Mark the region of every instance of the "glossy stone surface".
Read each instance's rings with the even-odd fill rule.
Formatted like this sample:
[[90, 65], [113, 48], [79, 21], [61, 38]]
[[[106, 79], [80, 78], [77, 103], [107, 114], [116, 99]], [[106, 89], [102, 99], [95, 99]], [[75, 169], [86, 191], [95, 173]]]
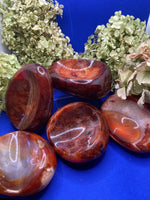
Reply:
[[6, 108], [7, 114], [10, 120], [15, 127], [20, 130], [29, 130], [33, 131], [39, 128], [44, 125], [48, 120], [51, 114], [53, 102], [53, 95], [52, 84], [51, 79], [47, 70], [43, 67], [38, 64], [34, 63], [33, 64], [29, 64], [21, 68], [14, 76], [8, 87], [6, 95]]
[[56, 156], [52, 147], [47, 141], [40, 136], [36, 134], [23, 131], [16, 131], [4, 135], [0, 137], [0, 194], [11, 196], [26, 196], [37, 193], [47, 186], [52, 178], [55, 172], [57, 162], [56, 160]]
[[47, 134], [48, 138], [53, 145], [56, 152], [64, 159], [70, 162], [75, 163], [81, 163], [93, 160], [101, 156], [107, 147], [109, 136], [108, 132], [108, 128], [99, 110], [93, 106], [87, 103], [81, 102], [74, 102], [76, 103], [71, 103], [63, 107], [56, 112], [50, 119], [47, 125]]
[[142, 108], [137, 105], [137, 99], [133, 96], [127, 99], [128, 100], [123, 100], [120, 98], [115, 94], [111, 96], [110, 96], [104, 103], [101, 108], [101, 111], [107, 123], [110, 130], [110, 136], [121, 145], [130, 150], [143, 153], [146, 152], [150, 152], [150, 105], [146, 105]]
[[64, 92], [71, 94], [76, 95], [80, 97], [90, 99], [101, 98], [105, 96], [109, 93], [111, 89], [112, 79], [111, 73], [108, 67], [103, 63], [99, 61], [90, 60], [82, 59], [64, 59], [54, 63], [49, 69], [49, 73], [51, 74], [53, 85], [54, 87], [63, 91]]

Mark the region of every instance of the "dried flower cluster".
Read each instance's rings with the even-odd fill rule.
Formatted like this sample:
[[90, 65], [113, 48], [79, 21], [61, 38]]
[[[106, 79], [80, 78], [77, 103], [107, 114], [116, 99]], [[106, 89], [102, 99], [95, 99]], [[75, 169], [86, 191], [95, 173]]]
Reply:
[[62, 33], [61, 29], [58, 24], [55, 20], [57, 15], [62, 15], [62, 10], [63, 6], [59, 5], [57, 1], [53, 2], [53, 0], [18, 0], [20, 1], [12, 0], [2, 0], [0, 3], [0, 12], [2, 15], [2, 28], [3, 43], [5, 43], [11, 51], [16, 54], [21, 64], [26, 64], [35, 62], [41, 64], [46, 67], [50, 66], [53, 62], [60, 59], [65, 58], [73, 57], [74, 51], [70, 43], [69, 38]]
[[0, 56], [0, 112], [4, 110], [5, 110], [5, 96], [7, 88], [8, 85], [10, 81], [13, 76], [21, 67], [21, 66], [18, 61], [16, 56], [12, 54], [8, 54], [2, 53]]
[[133, 54], [131, 54], [127, 55], [124, 69], [120, 70], [119, 71], [119, 83], [120, 87], [117, 91], [118, 96], [122, 98], [122, 99], [126, 99], [128, 97], [126, 96], [134, 95], [138, 95], [139, 97], [138, 103], [141, 107], [146, 101], [146, 103], [150, 103], [150, 37], [149, 39], [139, 45]]
[[96, 29], [94, 34], [89, 37], [87, 42], [85, 45], [85, 51], [82, 56], [82, 57], [87, 58], [94, 58], [98, 60], [100, 60], [106, 63], [110, 68], [112, 72], [113, 76], [113, 80], [116, 81], [118, 78], [118, 68], [123, 67], [127, 54], [132, 53], [133, 53], [135, 49], [141, 42], [145, 41], [148, 36], [148, 35], [145, 31], [145, 22], [141, 22], [140, 19], [135, 19], [134, 16], [128, 15], [126, 16], [122, 15], [121, 11], [117, 12], [114, 13], [116, 14], [109, 19], [109, 23], [107, 23], [106, 27], [103, 25], [98, 25]]

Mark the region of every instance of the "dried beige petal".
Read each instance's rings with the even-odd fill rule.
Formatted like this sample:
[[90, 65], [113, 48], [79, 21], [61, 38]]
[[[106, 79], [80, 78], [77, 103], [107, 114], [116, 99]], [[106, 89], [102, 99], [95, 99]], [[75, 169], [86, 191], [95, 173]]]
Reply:
[[125, 87], [121, 87], [123, 88], [119, 88], [117, 91], [117, 95], [122, 99], [125, 100], [127, 98], [126, 93], [126, 88]]
[[139, 99], [137, 103], [138, 103], [138, 105], [142, 107], [144, 103], [150, 103], [150, 91], [148, 90], [143, 90], [143, 91], [140, 98]]

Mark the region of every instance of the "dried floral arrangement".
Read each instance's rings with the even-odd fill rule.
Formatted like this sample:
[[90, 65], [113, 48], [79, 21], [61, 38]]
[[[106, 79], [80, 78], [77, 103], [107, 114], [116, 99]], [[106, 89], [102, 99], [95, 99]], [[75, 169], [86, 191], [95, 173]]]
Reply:
[[[117, 94], [121, 97], [125, 99], [128, 95], [135, 94], [135, 86], [136, 88], [136, 94], [144, 96], [143, 102], [146, 101], [149, 88], [148, 83], [144, 84], [143, 82], [137, 84], [137, 75], [135, 71], [137, 62], [132, 62], [131, 67], [128, 66], [126, 58], [131, 58], [132, 54], [137, 53], [137, 46], [148, 39], [148, 35], [145, 31], [146, 23], [134, 18], [134, 16], [127, 15], [127, 16], [122, 15], [121, 11], [116, 12], [109, 20], [106, 26], [102, 25], [97, 26], [94, 34], [89, 37], [87, 43], [86, 42], [84, 52], [80, 55], [76, 52], [74, 50], [68, 37], [64, 35], [56, 20], [56, 16], [58, 15], [62, 16], [63, 12], [63, 5], [59, 5], [58, 1], [49, 0], [45, 1], [45, 0], [2, 0], [0, 3], [0, 9], [2, 28], [3, 43], [7, 45], [12, 54], [8, 55], [2, 52], [0, 59], [0, 112], [5, 109], [5, 93], [10, 80], [15, 72], [23, 65], [36, 62], [47, 68], [55, 61], [65, 58], [83, 58], [99, 60], [105, 63], [110, 67], [113, 77], [113, 88], [118, 89]], [[143, 57], [137, 58], [140, 63]], [[148, 66], [144, 69], [147, 73]], [[137, 71], [139, 72], [139, 66]]]

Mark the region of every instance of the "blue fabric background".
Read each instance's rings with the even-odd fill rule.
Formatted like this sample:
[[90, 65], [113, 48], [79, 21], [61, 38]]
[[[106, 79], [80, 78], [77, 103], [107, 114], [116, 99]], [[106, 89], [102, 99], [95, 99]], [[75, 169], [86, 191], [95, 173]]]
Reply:
[[[56, 172], [51, 182], [48, 187], [38, 194], [27, 198], [16, 198], [14, 199], [56, 200], [134, 200], [132, 199], [141, 200], [150, 200], [150, 177], [149, 173], [150, 169], [150, 154], [144, 155], [140, 155], [126, 150], [110, 139], [108, 146], [104, 155], [99, 162], [92, 166], [87, 166], [84, 168], [70, 166], [58, 157], [57, 161], [58, 161]], [[122, 14], [127, 15], [133, 15], [143, 20], [147, 20], [150, 10], [150, 0], [118, 0], [57, 0], [64, 5], [64, 9], [63, 18], [58, 18], [59, 23], [64, 33], [70, 37], [74, 49], [79, 52], [83, 52], [84, 48], [84, 44], [89, 36], [93, 34], [97, 25], [106, 24], [108, 20], [114, 13], [116, 11], [122, 10]], [[59, 108], [67, 103], [80, 100], [76, 97], [69, 96], [57, 90], [54, 90], [54, 100], [53, 113]], [[0, 117], [0, 135], [10, 132], [15, 130], [11, 124], [5, 112], [3, 112]], [[91, 101], [91, 103], [99, 108], [103, 100], [99, 100]], [[45, 129], [41, 134], [47, 140]]]

